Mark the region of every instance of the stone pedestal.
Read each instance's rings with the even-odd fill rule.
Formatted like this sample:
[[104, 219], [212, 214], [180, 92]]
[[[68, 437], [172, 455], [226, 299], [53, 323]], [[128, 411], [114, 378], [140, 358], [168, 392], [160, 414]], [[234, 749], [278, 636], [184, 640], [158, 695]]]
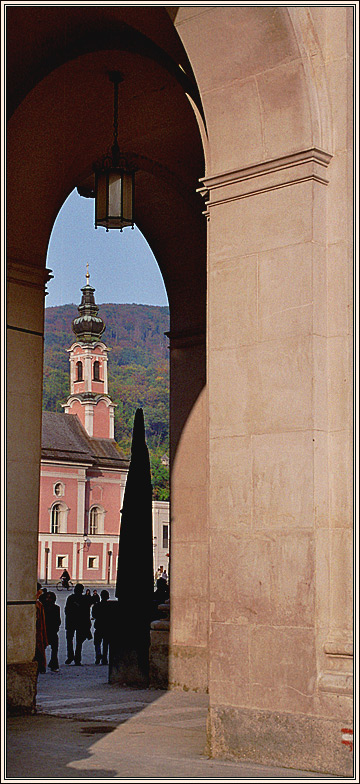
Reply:
[[37, 662], [20, 662], [7, 665], [7, 711], [9, 715], [20, 714], [31, 714], [35, 713], [35, 704], [37, 688], [37, 673], [38, 667]]
[[117, 599], [108, 601], [110, 635], [109, 644], [109, 683], [143, 688], [147, 688], [149, 684], [149, 652], [150, 636], [146, 639], [134, 636], [134, 628], [130, 629], [128, 624], [121, 618]]
[[150, 686], [162, 689], [167, 689], [169, 682], [169, 642], [170, 622], [169, 618], [170, 608], [169, 602], [166, 602], [158, 608], [164, 617], [153, 621], [151, 624], [150, 637], [150, 655], [149, 666]]
[[122, 644], [116, 645], [112, 644], [110, 648], [109, 675], [109, 683], [136, 687], [139, 688], [147, 688], [149, 685], [149, 665], [147, 652], [128, 647]]

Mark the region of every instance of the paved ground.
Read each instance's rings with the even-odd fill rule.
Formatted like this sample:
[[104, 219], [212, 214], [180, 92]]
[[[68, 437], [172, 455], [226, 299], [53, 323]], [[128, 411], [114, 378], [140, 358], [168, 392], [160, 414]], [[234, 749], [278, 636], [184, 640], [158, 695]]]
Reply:
[[[146, 780], [172, 779], [176, 781], [200, 779], [209, 780], [293, 780], [316, 781], [334, 777], [299, 771], [221, 760], [208, 759], [205, 752], [206, 720], [208, 699], [206, 695], [173, 691], [137, 690], [107, 684], [107, 667], [94, 665], [94, 647], [91, 641], [84, 643], [83, 667], [65, 666], [65, 634], [62, 626], [60, 634], [60, 672], [41, 675], [38, 682], [37, 715], [28, 717], [10, 717], [7, 722], [7, 740], [5, 781], [26, 781], [89, 780], [96, 779], [107, 781], [112, 778]], [[58, 594], [58, 600], [63, 612], [66, 594]]]

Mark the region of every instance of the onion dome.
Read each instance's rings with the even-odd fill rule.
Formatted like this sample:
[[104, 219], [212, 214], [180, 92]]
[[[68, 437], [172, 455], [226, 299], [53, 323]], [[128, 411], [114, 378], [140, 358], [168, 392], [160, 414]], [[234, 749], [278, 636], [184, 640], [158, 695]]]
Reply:
[[82, 298], [81, 303], [78, 307], [79, 316], [74, 319], [72, 323], [72, 329], [77, 339], [81, 342], [92, 343], [99, 340], [105, 329], [105, 325], [102, 319], [97, 315], [99, 310], [98, 306], [96, 305], [94, 295], [95, 289], [89, 285], [89, 279], [90, 277], [87, 263], [87, 271], [86, 276], [87, 282], [85, 286], [81, 289], [82, 293]]

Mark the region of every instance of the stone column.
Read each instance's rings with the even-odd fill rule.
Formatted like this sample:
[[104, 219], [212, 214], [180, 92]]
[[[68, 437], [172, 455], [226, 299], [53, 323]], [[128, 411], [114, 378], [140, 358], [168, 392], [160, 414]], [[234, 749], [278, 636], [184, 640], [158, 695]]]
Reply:
[[188, 331], [183, 333], [170, 333], [170, 414], [171, 430], [170, 434], [171, 496], [171, 543], [170, 585], [171, 611], [169, 667], [169, 684], [203, 691], [207, 690], [208, 646], [208, 546], [207, 513], [207, 435], [205, 369], [205, 333]]
[[[343, 767], [339, 722], [347, 715], [340, 701], [337, 716], [322, 700], [318, 684], [326, 624], [331, 617], [339, 630], [341, 613], [350, 608], [346, 598], [347, 562], [340, 532], [329, 533], [329, 419], [332, 409], [328, 380], [332, 375], [327, 332], [327, 184], [331, 176], [331, 156], [316, 148], [206, 179], [209, 226], [208, 328], [210, 588], [210, 706], [209, 739], [212, 754], [226, 753], [251, 758], [255, 748], [258, 761], [270, 762], [276, 745], [276, 758], [286, 765], [309, 766], [309, 746], [323, 770], [332, 754], [330, 770]], [[342, 366], [343, 346], [335, 347], [337, 373]], [[317, 715], [318, 744], [313, 745], [313, 715]], [[301, 743], [295, 731], [294, 713], [301, 724]], [[288, 743], [281, 742], [283, 726], [287, 726]], [[260, 720], [266, 721], [267, 733], [262, 732]]]
[[35, 606], [37, 575], [39, 495], [41, 439], [41, 413], [43, 362], [44, 302], [44, 287], [51, 274], [43, 268], [12, 258], [8, 260], [7, 283], [7, 514], [7, 619], [8, 623], [7, 656], [8, 703], [10, 708], [32, 711], [34, 707], [37, 669], [33, 661], [35, 650]]
[[328, 365], [327, 383], [328, 405], [328, 440], [329, 468], [328, 525], [324, 533], [322, 552], [326, 553], [329, 581], [327, 598], [329, 609], [327, 616], [323, 613], [321, 628], [321, 647], [319, 651], [319, 708], [335, 715], [346, 715], [351, 726], [353, 703], [353, 599], [352, 595], [353, 581], [353, 414], [352, 410], [353, 380], [353, 317], [352, 302], [353, 280], [353, 148], [352, 139], [353, 67], [353, 10], [334, 7], [328, 10], [326, 31], [329, 44], [326, 53], [326, 66], [335, 126], [333, 155], [328, 193], [327, 326]]

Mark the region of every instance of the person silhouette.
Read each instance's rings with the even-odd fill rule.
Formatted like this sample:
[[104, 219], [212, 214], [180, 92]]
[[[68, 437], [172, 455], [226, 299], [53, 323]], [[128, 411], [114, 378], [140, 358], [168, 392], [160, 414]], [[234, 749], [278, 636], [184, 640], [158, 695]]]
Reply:
[[93, 603], [97, 603], [100, 602], [100, 596], [98, 594], [96, 589], [94, 589], [93, 592]]
[[38, 673], [44, 674], [46, 671], [46, 648], [48, 644], [44, 605], [40, 599], [43, 592], [40, 584], [36, 594], [36, 637], [34, 661], [36, 661], [38, 666]]
[[59, 644], [58, 634], [61, 623], [60, 608], [56, 603], [56, 594], [51, 591], [47, 591], [44, 605], [46, 628], [48, 643], [51, 647], [51, 657], [48, 665], [50, 670], [53, 672], [59, 672], [58, 650]]
[[109, 593], [106, 589], [102, 590], [100, 595], [101, 597], [100, 602], [93, 604], [92, 615], [94, 619], [94, 630], [95, 660], [95, 664], [108, 664], [109, 631], [109, 626], [108, 607]]
[[[75, 584], [74, 592], [68, 598], [65, 607], [65, 621], [67, 648], [67, 657], [65, 664], [69, 665], [74, 661], [75, 665], [81, 666], [82, 645], [84, 641], [89, 636], [91, 623], [88, 603], [83, 595], [84, 587], [81, 583]], [[74, 654], [74, 637], [76, 631], [76, 645]]]
[[66, 568], [64, 570], [60, 578], [64, 587], [68, 590], [69, 588], [70, 575]]

